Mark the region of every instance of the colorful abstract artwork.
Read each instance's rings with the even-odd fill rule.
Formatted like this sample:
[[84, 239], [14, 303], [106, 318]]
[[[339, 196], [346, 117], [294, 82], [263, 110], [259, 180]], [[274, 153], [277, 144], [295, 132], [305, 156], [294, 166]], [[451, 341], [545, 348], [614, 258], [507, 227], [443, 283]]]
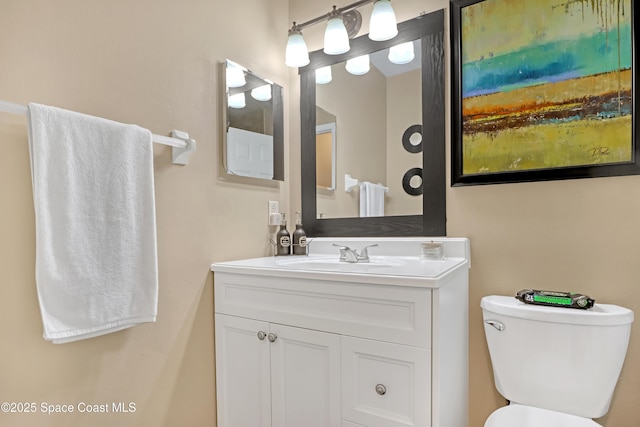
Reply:
[[483, 0], [460, 7], [456, 25], [458, 48], [458, 81], [461, 171], [462, 176], [610, 164], [620, 164], [634, 161], [633, 125], [633, 16], [631, 0]]

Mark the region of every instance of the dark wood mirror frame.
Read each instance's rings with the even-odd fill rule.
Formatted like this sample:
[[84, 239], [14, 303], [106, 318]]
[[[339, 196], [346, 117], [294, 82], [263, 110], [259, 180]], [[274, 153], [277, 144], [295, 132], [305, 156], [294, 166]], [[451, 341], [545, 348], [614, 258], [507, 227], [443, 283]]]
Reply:
[[[310, 53], [310, 64], [300, 69], [301, 146], [302, 194], [302, 219], [307, 235], [312, 237], [339, 236], [377, 237], [386, 236], [446, 236], [446, 228], [445, 85], [444, 40], [444, 9], [398, 24], [398, 36], [390, 40], [381, 42], [372, 41], [365, 35], [351, 40], [351, 51], [341, 55], [327, 55], [321, 50]], [[315, 69], [325, 66], [343, 62], [350, 58], [370, 53], [416, 39], [421, 40], [422, 66], [423, 190], [423, 215], [413, 215], [358, 218], [339, 218], [317, 219], [316, 182], [316, 153], [315, 149], [316, 125], [316, 92]]]

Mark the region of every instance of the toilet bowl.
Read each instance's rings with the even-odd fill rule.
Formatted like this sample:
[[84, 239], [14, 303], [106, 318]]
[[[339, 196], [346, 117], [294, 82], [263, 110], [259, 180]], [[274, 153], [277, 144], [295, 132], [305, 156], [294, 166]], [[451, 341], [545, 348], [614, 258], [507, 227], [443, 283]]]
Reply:
[[495, 385], [500, 394], [512, 403], [493, 412], [485, 422], [486, 427], [600, 427], [592, 418], [599, 418], [607, 413], [624, 362], [634, 315], [632, 311], [623, 307], [606, 304], [598, 304], [587, 310], [529, 305], [507, 296], [486, 296], [481, 301], [485, 334], [492, 364]]

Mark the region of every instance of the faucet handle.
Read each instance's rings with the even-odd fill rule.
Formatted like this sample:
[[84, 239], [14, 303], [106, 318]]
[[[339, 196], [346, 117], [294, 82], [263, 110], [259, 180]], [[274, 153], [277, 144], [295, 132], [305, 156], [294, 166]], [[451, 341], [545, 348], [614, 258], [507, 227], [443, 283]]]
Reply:
[[360, 258], [363, 260], [368, 260], [369, 258], [368, 252], [368, 248], [373, 247], [377, 247], [380, 245], [376, 244], [370, 244], [372, 245], [367, 245], [362, 248], [361, 251]]
[[347, 253], [353, 251], [348, 246], [336, 244], [334, 242], [333, 246], [338, 247], [340, 251], [340, 261], [345, 261], [347, 257]]

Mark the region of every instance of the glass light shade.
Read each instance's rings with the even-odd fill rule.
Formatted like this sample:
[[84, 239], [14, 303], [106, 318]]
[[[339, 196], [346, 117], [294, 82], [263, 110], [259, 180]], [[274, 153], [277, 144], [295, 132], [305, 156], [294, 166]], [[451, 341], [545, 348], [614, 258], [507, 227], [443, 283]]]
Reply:
[[232, 95], [231, 94], [228, 98], [228, 103], [229, 107], [238, 109], [240, 108], [244, 108], [246, 105], [245, 95], [244, 92], [243, 92]]
[[367, 73], [370, 69], [370, 65], [369, 54], [347, 60], [345, 68], [350, 74], [357, 75], [363, 75]]
[[389, 0], [377, 0], [374, 4], [374, 6], [370, 20], [369, 33], [369, 39], [376, 41], [381, 41], [390, 40], [398, 34], [396, 15], [391, 5]]
[[341, 16], [332, 17], [328, 22], [324, 37], [324, 53], [332, 55], [336, 55], [344, 53], [350, 50], [349, 40], [347, 31]]
[[286, 50], [286, 55], [285, 62], [288, 67], [302, 67], [309, 64], [310, 60], [307, 46], [300, 32], [296, 32], [289, 34]]
[[255, 99], [259, 101], [267, 101], [271, 99], [271, 86], [270, 84], [266, 84], [255, 88], [251, 90], [251, 96]]
[[227, 87], [231, 87], [232, 88], [244, 86], [246, 83], [244, 71], [241, 67], [230, 62], [227, 62], [226, 73], [226, 83]]
[[316, 84], [326, 84], [330, 82], [331, 82], [332, 78], [331, 66], [324, 66], [326, 67], [322, 67], [315, 70], [316, 76]]
[[415, 58], [414, 47], [413, 42], [411, 41], [394, 46], [389, 49], [388, 60], [395, 64], [406, 64], [410, 62]]

